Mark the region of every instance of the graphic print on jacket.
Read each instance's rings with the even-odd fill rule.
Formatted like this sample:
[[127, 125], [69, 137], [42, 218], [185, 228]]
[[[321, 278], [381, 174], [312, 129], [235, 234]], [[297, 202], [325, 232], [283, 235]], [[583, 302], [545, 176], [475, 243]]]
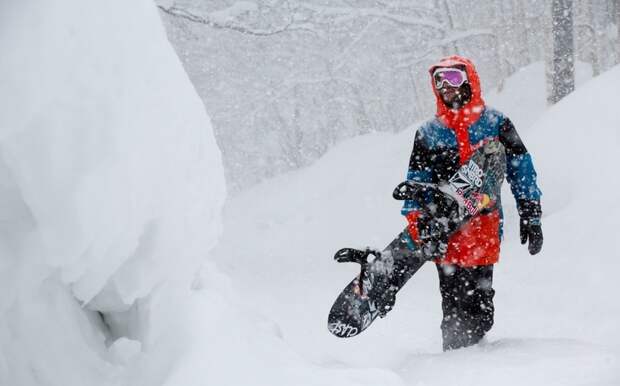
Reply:
[[[437, 113], [435, 118], [422, 125], [416, 133], [407, 176], [408, 180], [434, 183], [447, 182], [469, 158], [475, 149], [483, 143], [490, 141], [498, 141], [503, 145], [506, 155], [506, 178], [511, 186], [511, 190], [516, 200], [540, 201], [541, 193], [536, 183], [536, 176], [531, 157], [510, 120], [501, 113], [484, 105], [481, 95], [479, 78], [472, 63], [468, 60], [457, 56], [450, 56], [430, 68], [431, 73], [438, 67], [454, 67], [465, 68], [473, 95], [470, 102], [458, 110], [449, 109], [443, 102], [437, 90], [433, 87], [437, 101]], [[454, 264], [465, 267], [495, 264], [499, 259], [502, 219], [501, 202], [498, 208], [490, 211], [482, 211], [472, 219], [450, 238], [446, 256], [439, 262], [445, 264]], [[406, 215], [420, 208], [420, 204], [413, 201], [406, 201], [401, 214]]]

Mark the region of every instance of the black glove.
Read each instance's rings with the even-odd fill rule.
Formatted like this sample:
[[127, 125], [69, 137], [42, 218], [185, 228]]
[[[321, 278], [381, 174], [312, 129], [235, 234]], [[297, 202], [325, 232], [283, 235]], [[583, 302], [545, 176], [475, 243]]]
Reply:
[[520, 234], [521, 244], [525, 244], [529, 239], [528, 249], [530, 254], [533, 255], [539, 253], [542, 248], [543, 242], [543, 236], [540, 218], [542, 213], [541, 207], [539, 201], [525, 200], [519, 200], [517, 205], [520, 217]]

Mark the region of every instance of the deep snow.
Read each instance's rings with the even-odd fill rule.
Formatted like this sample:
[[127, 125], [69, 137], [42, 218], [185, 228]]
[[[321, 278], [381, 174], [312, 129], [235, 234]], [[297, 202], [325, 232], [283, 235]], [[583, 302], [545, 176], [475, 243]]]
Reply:
[[185, 344], [183, 329], [175, 328], [180, 322], [182, 300], [190, 296], [190, 284], [200, 261], [216, 241], [221, 230], [219, 215], [225, 194], [223, 168], [208, 115], [168, 41], [155, 5], [150, 0], [72, 1], [0, 2], [0, 192], [0, 384], [9, 386], [117, 384], [127, 369], [123, 364], [135, 358], [147, 358], [159, 368], [149, 372], [150, 384], [161, 384], [176, 361], [176, 345]]
[[[482, 345], [454, 352], [441, 353], [440, 330], [441, 307], [435, 268], [427, 264], [398, 295], [395, 310], [358, 337], [342, 341], [326, 331], [326, 316], [334, 298], [356, 273], [356, 265], [338, 265], [330, 258], [339, 247], [368, 245], [382, 247], [406, 224], [399, 214], [400, 204], [391, 199], [391, 190], [405, 175], [415, 127], [398, 135], [372, 134], [353, 139], [334, 148], [313, 166], [272, 179], [230, 200], [226, 205], [224, 237], [212, 255], [229, 275], [251, 310], [273, 319], [284, 341], [307, 360], [328, 369], [359, 369], [359, 384], [371, 384], [363, 372], [382, 370], [386, 378], [381, 384], [468, 385], [528, 384], [533, 385], [616, 385], [620, 383], [620, 306], [616, 298], [620, 286], [616, 279], [620, 263], [619, 247], [615, 241], [620, 217], [616, 180], [620, 117], [612, 94], [620, 83], [620, 66], [585, 84], [565, 100], [545, 112], [543, 97], [538, 104], [526, 96], [544, 94], [544, 83], [532, 83], [532, 79], [542, 79], [542, 65], [536, 63], [512, 76], [501, 94], [490, 93], [487, 102], [500, 108], [514, 121], [534, 159], [543, 193], [545, 245], [541, 254], [532, 257], [518, 241], [518, 220], [509, 188], [504, 189], [506, 215], [505, 238], [495, 276], [496, 300], [496, 325]], [[582, 72], [579, 77], [581, 84], [589, 76]], [[524, 103], [509, 103], [510, 98]]]
[[614, 279], [620, 264], [616, 237], [619, 213], [614, 176], [620, 118], [611, 96], [620, 81], [619, 66], [589, 83], [544, 114], [540, 66], [522, 70], [506, 83], [503, 93], [488, 98], [514, 120], [534, 155], [544, 193], [546, 243], [542, 254], [531, 258], [517, 242], [515, 209], [509, 198], [503, 256], [496, 273], [497, 324], [484, 345], [449, 353], [440, 353], [440, 305], [434, 267], [424, 267], [399, 295], [396, 309], [357, 339], [339, 340], [327, 332], [326, 315], [335, 297], [356, 272], [356, 266], [332, 263], [332, 252], [345, 245], [384, 245], [404, 226], [399, 203], [390, 199], [392, 187], [404, 177], [414, 129], [396, 135], [371, 134], [342, 143], [311, 167], [274, 178], [227, 202], [221, 241], [196, 275], [197, 266], [219, 239], [219, 211], [225, 195], [221, 162], [206, 112], [165, 37], [155, 6], [148, 1], [0, 3], [0, 47], [6, 54], [0, 62], [0, 376], [0, 385], [183, 385], [469, 385], [528, 384], [539, 385], [618, 384], [620, 348], [618, 286]]

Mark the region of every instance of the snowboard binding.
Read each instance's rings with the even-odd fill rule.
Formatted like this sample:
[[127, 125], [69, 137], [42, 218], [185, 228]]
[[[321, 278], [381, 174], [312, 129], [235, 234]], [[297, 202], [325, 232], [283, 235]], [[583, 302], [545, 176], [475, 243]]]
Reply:
[[381, 258], [381, 252], [368, 248], [362, 250], [351, 248], [341, 248], [334, 256], [335, 260], [340, 263], [350, 262], [357, 263], [363, 266], [373, 261], [377, 258]]
[[351, 248], [343, 248], [336, 252], [334, 258], [337, 262], [342, 263], [351, 262], [360, 264], [361, 270], [357, 280], [357, 285], [356, 292], [359, 296], [368, 297], [369, 293], [372, 288], [370, 281], [368, 269], [368, 265], [376, 259], [381, 257], [381, 252], [367, 248], [362, 250]]
[[377, 260], [383, 259], [380, 251], [369, 248], [362, 250], [351, 248], [342, 248], [335, 254], [334, 259], [340, 263], [351, 262], [360, 264], [361, 268], [356, 284], [355, 292], [360, 296], [366, 298], [374, 299], [374, 305], [379, 316], [383, 318], [392, 309], [395, 302], [395, 295], [399, 288], [391, 283], [391, 274], [380, 281], [368, 266]]

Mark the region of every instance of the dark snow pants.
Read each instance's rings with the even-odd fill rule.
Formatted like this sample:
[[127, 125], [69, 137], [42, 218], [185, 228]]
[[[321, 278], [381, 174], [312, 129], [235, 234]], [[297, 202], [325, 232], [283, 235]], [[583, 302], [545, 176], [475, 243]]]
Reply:
[[493, 265], [463, 268], [455, 265], [437, 265], [442, 299], [443, 319], [441, 325], [444, 351], [470, 346], [478, 343], [491, 328], [493, 324], [494, 308], [493, 303], [494, 291], [492, 287]]

